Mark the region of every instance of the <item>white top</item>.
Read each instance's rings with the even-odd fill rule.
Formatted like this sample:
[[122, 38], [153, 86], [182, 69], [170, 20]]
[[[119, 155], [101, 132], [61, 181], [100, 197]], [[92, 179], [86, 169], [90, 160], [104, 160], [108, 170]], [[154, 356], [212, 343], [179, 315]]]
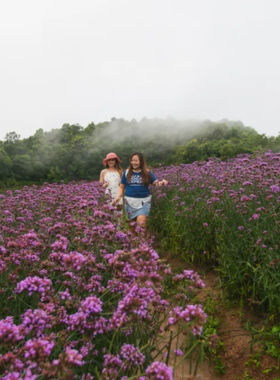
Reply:
[[[104, 181], [107, 182], [108, 182], [108, 187], [107, 185], [105, 193], [111, 195], [112, 200], [116, 198], [117, 196], [119, 186], [120, 182], [120, 174], [116, 171], [110, 171], [106, 170], [104, 177]], [[122, 197], [118, 203], [119, 204], [123, 204], [123, 202]]]

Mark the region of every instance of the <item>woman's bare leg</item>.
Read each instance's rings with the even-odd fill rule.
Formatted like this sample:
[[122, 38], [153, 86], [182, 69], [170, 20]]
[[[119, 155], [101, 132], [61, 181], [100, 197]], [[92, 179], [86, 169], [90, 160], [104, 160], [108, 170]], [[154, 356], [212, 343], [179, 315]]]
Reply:
[[116, 219], [116, 225], [117, 229], [121, 229], [121, 227], [123, 223], [123, 214], [122, 209], [123, 211], [123, 206], [121, 205], [117, 205], [116, 208], [116, 213], [115, 211]]
[[147, 238], [147, 221], [148, 217], [145, 215], [141, 215], [137, 216], [137, 224], [144, 230], [143, 233], [144, 238]]
[[129, 226], [128, 228], [130, 233], [131, 233], [132, 239], [136, 237], [135, 225], [136, 219], [137, 218], [133, 219], [127, 220], [127, 222]]

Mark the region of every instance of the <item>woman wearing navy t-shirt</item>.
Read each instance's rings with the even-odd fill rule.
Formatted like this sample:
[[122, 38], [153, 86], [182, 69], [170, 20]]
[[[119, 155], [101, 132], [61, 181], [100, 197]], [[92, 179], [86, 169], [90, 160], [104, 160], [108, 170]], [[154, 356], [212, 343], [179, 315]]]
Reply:
[[125, 189], [125, 209], [128, 221], [136, 220], [139, 225], [143, 228], [146, 228], [147, 218], [148, 217], [151, 205], [151, 195], [149, 189], [149, 185], [152, 184], [156, 186], [161, 186], [167, 184], [166, 180], [159, 181], [152, 172], [148, 170], [143, 153], [133, 153], [130, 157], [128, 169], [123, 172], [117, 196], [112, 204], [117, 204], [123, 195]]

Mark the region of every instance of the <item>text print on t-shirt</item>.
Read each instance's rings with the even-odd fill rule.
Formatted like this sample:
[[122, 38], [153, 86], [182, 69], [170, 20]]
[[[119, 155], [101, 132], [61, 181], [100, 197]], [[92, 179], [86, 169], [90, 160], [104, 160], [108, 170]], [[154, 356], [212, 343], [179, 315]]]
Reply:
[[142, 179], [141, 175], [132, 175], [131, 178], [130, 185], [142, 185], [143, 182]]

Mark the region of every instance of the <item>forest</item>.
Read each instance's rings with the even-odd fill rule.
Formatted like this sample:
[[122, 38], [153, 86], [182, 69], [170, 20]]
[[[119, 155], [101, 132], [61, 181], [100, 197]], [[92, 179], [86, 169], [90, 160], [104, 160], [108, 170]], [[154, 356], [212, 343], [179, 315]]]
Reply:
[[64, 124], [61, 128], [48, 131], [39, 128], [31, 137], [23, 138], [15, 132], [6, 133], [4, 141], [0, 141], [0, 188], [10, 187], [20, 184], [51, 182], [77, 180], [83, 179], [88, 180], [97, 179], [102, 168], [102, 161], [108, 152], [114, 151], [121, 157], [124, 169], [127, 165], [130, 154], [137, 151], [144, 153], [150, 166], [189, 163], [206, 160], [210, 157], [215, 157], [226, 160], [239, 154], [270, 150], [279, 152], [280, 142], [280, 134], [276, 137], [269, 137], [264, 134], [260, 134], [252, 128], [244, 125], [241, 121], [230, 121], [226, 119], [219, 122], [189, 120], [180, 121], [170, 117], [166, 119], [150, 119], [144, 118], [138, 122], [134, 119], [130, 121], [112, 118], [110, 122], [105, 122], [96, 124], [92, 122], [87, 127], [83, 127], [78, 124]]

